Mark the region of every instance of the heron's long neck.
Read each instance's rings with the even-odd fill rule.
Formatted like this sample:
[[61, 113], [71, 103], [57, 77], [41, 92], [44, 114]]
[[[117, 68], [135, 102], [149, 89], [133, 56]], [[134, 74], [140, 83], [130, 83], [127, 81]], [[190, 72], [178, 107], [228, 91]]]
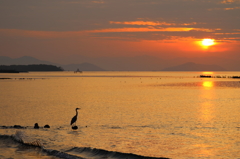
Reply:
[[76, 108], [76, 117], [78, 114], [78, 112]]

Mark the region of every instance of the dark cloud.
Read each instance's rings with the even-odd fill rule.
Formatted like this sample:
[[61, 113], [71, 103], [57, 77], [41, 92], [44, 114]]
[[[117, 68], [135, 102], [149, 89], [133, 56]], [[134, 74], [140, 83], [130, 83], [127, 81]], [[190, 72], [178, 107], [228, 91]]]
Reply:
[[79, 0], [80, 1], [66, 0], [38, 0], [40, 1], [25, 0], [21, 1], [17, 0], [1, 0], [0, 11], [0, 17], [1, 21], [0, 28], [5, 28], [33, 30], [56, 31], [76, 31], [90, 29], [96, 29], [108, 27], [109, 21], [132, 21], [141, 18], [147, 20], [157, 21], [161, 20], [162, 21], [184, 23], [198, 22], [200, 24], [207, 24], [208, 28], [225, 27], [230, 27], [236, 29], [240, 25], [239, 18], [239, 9], [225, 10], [223, 8], [232, 8], [240, 7], [239, 1], [222, 3], [218, 0], [213, 0], [209, 1], [205, 0], [158, 0], [103, 0], [93, 1], [89, 0], [85, 1]]

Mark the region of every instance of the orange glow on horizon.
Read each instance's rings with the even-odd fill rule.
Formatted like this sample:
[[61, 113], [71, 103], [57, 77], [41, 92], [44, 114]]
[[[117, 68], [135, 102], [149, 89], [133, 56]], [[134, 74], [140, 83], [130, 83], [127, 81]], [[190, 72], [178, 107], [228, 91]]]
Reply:
[[[102, 52], [106, 57], [108, 54], [113, 55], [113, 52], [115, 52], [115, 56], [120, 56], [116, 54], [128, 55], [135, 56], [139, 55], [139, 51], [143, 54], [147, 52], [154, 56], [160, 56], [166, 58], [173, 56], [199, 57], [211, 55], [224, 55], [227, 50], [234, 51], [240, 48], [239, 41], [224, 39], [218, 39], [218, 42], [215, 42], [215, 45], [206, 47], [201, 44], [202, 39], [197, 39], [193, 37], [170, 36], [166, 36], [162, 37], [161, 34], [156, 33], [156, 39], [145, 39], [140, 37], [139, 39], [131, 36], [126, 36], [121, 34], [117, 34], [113, 36], [108, 34], [99, 36], [92, 36], [92, 34], [99, 33], [114, 33], [115, 31], [120, 32], [126, 32], [125, 28], [110, 28], [108, 29], [91, 30], [75, 31], [36, 31], [13, 29], [0, 29], [1, 37], [15, 38], [19, 39], [30, 40], [31, 42], [38, 41], [39, 45], [43, 45], [41, 40], [39, 44], [39, 40], [45, 39], [49, 39], [49, 43], [55, 44], [48, 48], [59, 50], [61, 51], [67, 48], [71, 48], [75, 52], [82, 51], [89, 52], [86, 50], [91, 50], [91, 52]], [[189, 28], [180, 27], [158, 28], [153, 28], [147, 27], [137, 28], [133, 27], [131, 28], [126, 28], [130, 32], [138, 33], [141, 32], [150, 32], [155, 30], [160, 32], [160, 30], [163, 32], [167, 30], [170, 32], [178, 31], [181, 32], [188, 32]], [[185, 31], [181, 31], [182, 28], [186, 29]], [[160, 35], [157, 41], [157, 35]], [[85, 45], [79, 45], [79, 43], [84, 44]], [[166, 51], [166, 54], [162, 53]]]

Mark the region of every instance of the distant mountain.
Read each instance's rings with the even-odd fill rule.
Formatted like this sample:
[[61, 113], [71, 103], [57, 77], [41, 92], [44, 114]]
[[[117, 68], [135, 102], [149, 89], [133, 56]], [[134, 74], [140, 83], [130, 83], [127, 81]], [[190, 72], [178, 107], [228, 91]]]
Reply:
[[58, 63], [66, 64], [73, 63], [82, 63], [87, 62], [109, 71], [160, 71], [166, 68], [181, 65], [190, 61], [195, 63], [197, 64], [210, 65], [214, 65], [219, 66], [227, 70], [228, 71], [240, 71], [240, 64], [238, 59], [231, 59], [231, 57], [227, 58], [216, 57], [212, 56], [208, 57], [193, 57], [189, 58], [185, 57], [178, 57], [170, 59], [164, 59], [164, 58], [147, 55], [136, 56], [130, 57], [126, 56], [116, 57], [108, 57], [110, 56], [102, 57], [90, 57], [79, 55], [69, 55], [68, 57], [64, 56], [64, 58], [60, 58], [58, 59]]
[[59, 66], [63, 68], [64, 70], [69, 71], [76, 71], [78, 69], [82, 71], [103, 71], [105, 70], [95, 65], [88, 63], [75, 64], [65, 65], [58, 64], [50, 62], [37, 59], [29, 56], [25, 56], [18, 58], [11, 58], [4, 56], [0, 56], [0, 65], [34, 65], [38, 64], [53, 65]]
[[25, 56], [18, 58], [11, 58], [4, 56], [0, 56], [0, 65], [22, 65], [37, 64], [41, 64], [56, 65], [56, 64], [46, 61], [43, 61], [29, 56]]
[[11, 61], [12, 59], [8, 57], [4, 56], [0, 56], [0, 65], [10, 65], [11, 63]]
[[171, 67], [166, 68], [161, 71], [226, 71], [225, 69], [221, 67], [216, 65], [212, 65], [198, 64], [191, 62], [187, 62], [189, 63], [186, 63], [179, 65]]
[[[190, 58], [182, 57], [170, 59], [164, 59], [157, 57], [147, 55], [130, 57], [89, 57], [78, 55], [70, 55], [66, 57], [56, 57], [56, 63], [40, 60], [29, 56], [25, 56], [18, 58], [13, 59], [5, 56], [0, 56], [0, 65], [20, 65], [41, 64], [45, 64], [54, 65], [62, 68], [67, 71], [75, 71], [78, 69], [82, 71], [105, 71], [103, 70], [110, 71], [200, 71], [204, 70], [221, 71], [240, 71], [240, 64], [237, 59], [232, 59], [212, 57], [200, 57]], [[188, 63], [190, 61], [193, 63]]]
[[[167, 61], [157, 57], [146, 55], [139, 56], [127, 57], [122, 56], [120, 57], [89, 57], [78, 55], [70, 55], [67, 57], [62, 58], [62, 60], [59, 60], [59, 63], [69, 64], [70, 63], [86, 63], [84, 62], [90, 63], [99, 67], [105, 70], [112, 71], [159, 71], [164, 68], [172, 65]], [[180, 64], [181, 63], [176, 63], [178, 64]]]
[[75, 64], [63, 65], [61, 66], [64, 70], [69, 71], [76, 71], [78, 69], [81, 71], [105, 71], [105, 70], [95, 65], [88, 63], [82, 63], [80, 64]]

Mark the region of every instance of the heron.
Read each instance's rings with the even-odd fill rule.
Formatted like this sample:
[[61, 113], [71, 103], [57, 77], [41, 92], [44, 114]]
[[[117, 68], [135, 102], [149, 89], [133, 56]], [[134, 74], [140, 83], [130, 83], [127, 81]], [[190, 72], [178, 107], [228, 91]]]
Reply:
[[81, 108], [76, 108], [76, 114], [72, 119], [70, 125], [73, 125], [74, 122], [76, 127], [77, 115], [78, 117], [78, 111], [77, 110]]

